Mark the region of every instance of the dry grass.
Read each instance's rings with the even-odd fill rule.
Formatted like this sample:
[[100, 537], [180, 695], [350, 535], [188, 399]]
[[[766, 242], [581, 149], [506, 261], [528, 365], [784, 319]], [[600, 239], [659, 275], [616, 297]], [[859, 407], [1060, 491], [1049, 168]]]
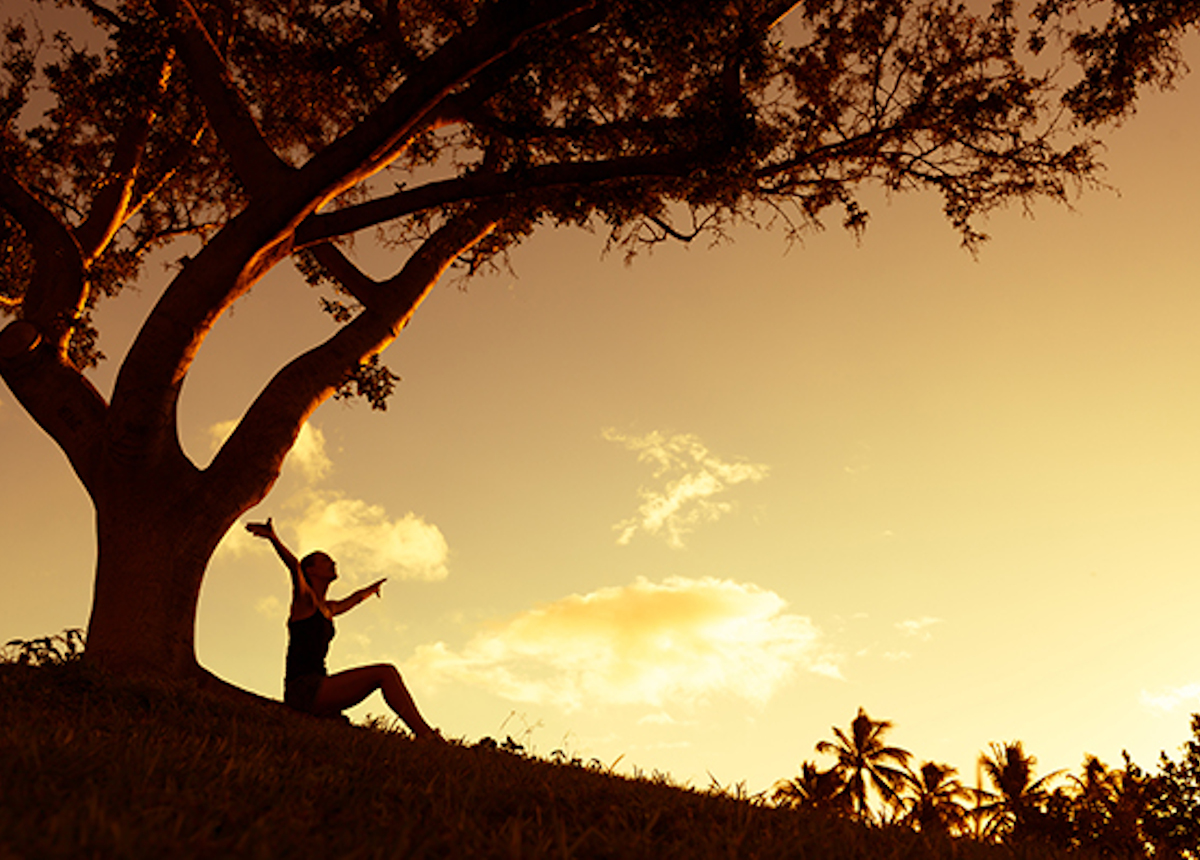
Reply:
[[719, 794], [693, 791], [525, 757], [478, 746], [425, 744], [388, 731], [315, 720], [273, 708], [146, 684], [117, 683], [99, 676], [77, 663], [40, 667], [0, 664], [0, 858], [249, 857], [426, 858], [802, 858], [814, 860], [930, 858], [1050, 858], [1067, 856], [1048, 852], [1018, 855], [997, 847], [966, 844], [932, 846], [906, 831], [870, 830], [843, 821], [818, 819]]

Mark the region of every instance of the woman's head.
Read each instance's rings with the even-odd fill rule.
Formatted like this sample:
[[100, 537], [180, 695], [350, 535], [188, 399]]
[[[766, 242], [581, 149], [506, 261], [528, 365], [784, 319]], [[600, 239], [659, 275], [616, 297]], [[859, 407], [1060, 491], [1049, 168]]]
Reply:
[[327, 586], [337, 578], [336, 562], [326, 553], [321, 551], [316, 551], [305, 556], [300, 562], [300, 570], [309, 586], [315, 589], [322, 585]]

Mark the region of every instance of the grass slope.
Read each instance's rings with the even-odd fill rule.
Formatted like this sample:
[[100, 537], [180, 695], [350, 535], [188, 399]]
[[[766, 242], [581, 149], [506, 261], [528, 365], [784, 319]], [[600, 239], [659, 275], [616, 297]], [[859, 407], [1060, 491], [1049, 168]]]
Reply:
[[968, 843], [933, 846], [908, 831], [863, 828], [848, 822], [819, 819], [719, 794], [692, 791], [519, 756], [486, 747], [419, 743], [392, 732], [312, 719], [277, 708], [151, 685], [112, 681], [74, 663], [37, 668], [0, 664], [0, 858], [250, 857], [397, 858], [809, 858], [813, 860], [930, 858], [1050, 858], [1066, 856], [1041, 850], [1024, 854]]

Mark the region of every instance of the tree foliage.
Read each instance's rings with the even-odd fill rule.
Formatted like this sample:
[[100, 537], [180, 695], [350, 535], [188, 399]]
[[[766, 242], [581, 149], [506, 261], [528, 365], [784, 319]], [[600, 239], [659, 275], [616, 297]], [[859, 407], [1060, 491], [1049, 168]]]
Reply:
[[806, 761], [801, 764], [800, 774], [796, 778], [782, 781], [774, 787], [771, 799], [777, 806], [834, 815], [849, 815], [853, 813], [852, 798], [846, 790], [846, 783], [836, 766], [822, 771], [814, 762]]
[[1184, 744], [1181, 759], [1175, 760], [1163, 753], [1160, 762], [1160, 771], [1155, 780], [1155, 789], [1149, 802], [1146, 829], [1157, 845], [1161, 845], [1165, 857], [1200, 858], [1200, 714], [1194, 714], [1191, 721], [1192, 737]]
[[965, 804], [971, 794], [957, 779], [955, 769], [947, 765], [925, 761], [917, 771], [906, 770], [901, 801], [904, 811], [901, 821], [928, 835], [949, 836], [967, 832], [968, 809]]
[[[776, 221], [790, 231], [810, 226], [831, 206], [854, 227], [866, 219], [856, 191], [867, 178], [896, 189], [927, 185], [942, 194], [949, 217], [968, 242], [980, 238], [973, 217], [1005, 200], [1038, 194], [1060, 195], [1092, 166], [1087, 147], [1056, 145], [1044, 118], [1048, 82], [1023, 71], [1014, 52], [1016, 25], [1003, 5], [981, 18], [947, 3], [885, 0], [792, 3], [484, 3], [270, 2], [71, 2], [89, 13], [105, 40], [102, 50], [76, 35], [35, 33], [26, 23], [10, 22], [4, 35], [3, 169], [76, 236], [86, 268], [84, 306], [131, 283], [148, 251], [183, 235], [210, 237], [249, 205], [365, 123], [389, 120], [389, 99], [419, 83], [439, 87], [403, 117], [413, 127], [315, 192], [330, 211], [317, 215], [310, 202], [295, 205], [293, 251], [386, 223], [390, 239], [411, 245], [469, 204], [502, 197], [505, 218], [478, 256], [498, 252], [546, 221], [601, 226], [626, 247], [692, 234], [694, 224], [716, 233], [739, 220]], [[11, 189], [6, 195], [2, 293], [10, 308], [27, 297], [34, 245]], [[474, 51], [446, 81], [426, 82], [435, 66], [470, 46], [497, 19], [517, 46]], [[83, 324], [72, 329], [77, 364], [96, 359]], [[39, 83], [54, 104], [41, 118], [25, 109]], [[385, 170], [373, 183], [364, 168]], [[773, 26], [790, 10], [788, 29]]]
[[1026, 754], [1020, 740], [1001, 744], [992, 744], [990, 754], [981, 755], [980, 764], [995, 790], [986, 796], [987, 801], [980, 809], [991, 820], [990, 831], [993, 835], [1005, 837], [1020, 841], [1037, 832], [1044, 816], [1044, 808], [1050, 796], [1047, 784], [1057, 774], [1051, 774], [1035, 779], [1036, 757]]
[[1033, 13], [1042, 26], [1032, 37], [1031, 46], [1038, 51], [1051, 42], [1063, 42], [1080, 69], [1080, 79], [1065, 92], [1063, 101], [1081, 121], [1092, 125], [1130, 115], [1134, 110], [1138, 94], [1147, 87], [1168, 88], [1186, 68], [1179, 43], [1200, 21], [1200, 4], [1190, 0], [1041, 0]]
[[[773, 226], [792, 237], [835, 216], [853, 230], [866, 224], [865, 189], [926, 189], [941, 196], [947, 218], [969, 246], [983, 238], [979, 218], [998, 205], [1040, 197], [1063, 198], [1095, 169], [1090, 143], [1073, 138], [1055, 102], [1054, 83], [1021, 65], [1021, 26], [1007, 1], [978, 13], [946, 0], [419, 0], [62, 0], [91, 27], [68, 33], [43, 33], [34, 14], [5, 23], [0, 53], [0, 306], [13, 319], [0, 334], [0, 373], [17, 399], [61, 447], [96, 506], [99, 554], [88, 651], [113, 665], [134, 659], [179, 673], [192, 663], [194, 615], [205, 564], [229, 525], [267, 494], [305, 419], [330, 396], [360, 395], [382, 408], [397, 378], [379, 359], [447, 269], [469, 276], [545, 225], [577, 225], [600, 231], [629, 254], [659, 242], [723, 235], [740, 223]], [[266, 385], [211, 463], [201, 470], [180, 449], [176, 422], [179, 394], [213, 324], [268, 271], [290, 259], [320, 292], [320, 305], [340, 324], [335, 334], [285, 365]], [[91, 314], [96, 305], [134, 283], [155, 249], [180, 262], [122, 362], [110, 397], [101, 396], [81, 373], [100, 358]], [[396, 252], [394, 275], [371, 278], [355, 263], [351, 241], [373, 242]]]

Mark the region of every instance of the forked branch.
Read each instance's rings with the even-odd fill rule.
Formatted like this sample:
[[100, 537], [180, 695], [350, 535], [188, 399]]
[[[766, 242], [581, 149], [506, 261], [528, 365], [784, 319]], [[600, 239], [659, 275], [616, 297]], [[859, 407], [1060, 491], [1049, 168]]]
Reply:
[[496, 226], [497, 211], [481, 207], [449, 221], [422, 244], [396, 276], [380, 284], [374, 302], [322, 344], [301, 355], [280, 370], [259, 395], [205, 473], [205, 491], [213, 504], [239, 513], [261, 500], [277, 479], [285, 457], [310, 414], [335, 392], [349, 372], [391, 343], [454, 260], [474, 246]]
[[372, 113], [293, 173], [269, 148], [230, 81], [223, 61], [197, 18], [183, 0], [156, 0], [161, 13], [175, 21], [181, 54], [206, 105], [215, 132], [251, 189], [251, 202], [216, 235], [170, 285], [144, 325], [123, 364], [112, 397], [112, 423], [137, 431], [148, 451], [174, 438], [174, 409], [186, 372], [216, 319], [258, 279], [293, 250], [295, 228], [322, 203], [378, 169], [408, 137], [419, 132], [432, 109], [457, 86], [512, 49], [527, 35], [591, 5], [594, 0], [505, 0], [486, 7], [474, 24], [442, 45]]

